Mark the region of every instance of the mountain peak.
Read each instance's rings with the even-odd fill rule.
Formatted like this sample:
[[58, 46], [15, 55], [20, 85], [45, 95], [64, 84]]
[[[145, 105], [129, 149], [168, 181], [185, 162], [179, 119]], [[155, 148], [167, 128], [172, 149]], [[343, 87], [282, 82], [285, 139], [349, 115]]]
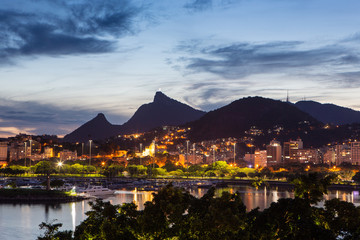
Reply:
[[162, 102], [171, 100], [171, 98], [170, 98], [160, 91], [157, 91], [154, 97], [153, 103], [154, 102]]
[[99, 118], [105, 118], [105, 115], [102, 113], [98, 113], [96, 117]]

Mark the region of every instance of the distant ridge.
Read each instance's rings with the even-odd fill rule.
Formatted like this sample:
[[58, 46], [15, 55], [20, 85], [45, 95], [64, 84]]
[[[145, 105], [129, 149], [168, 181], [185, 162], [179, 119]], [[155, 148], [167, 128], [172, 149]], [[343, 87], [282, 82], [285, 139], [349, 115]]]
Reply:
[[275, 125], [280, 125], [288, 130], [297, 130], [298, 124], [305, 121], [309, 124], [320, 124], [317, 120], [308, 114], [300, 110], [292, 104], [289, 103], [261, 97], [249, 97], [247, 98], [239, 99], [219, 109], [209, 112], [199, 119], [186, 125], [191, 127], [190, 138], [195, 141], [223, 138], [226, 137], [238, 137], [243, 136], [245, 131], [250, 129], [253, 125], [262, 130], [272, 129]]
[[81, 126], [72, 132], [73, 133], [68, 134], [64, 137], [64, 141], [67, 142], [85, 142], [91, 139], [94, 140], [100, 140], [105, 139], [116, 134], [120, 129], [120, 125], [114, 125], [110, 124], [103, 113], [99, 113], [96, 117]]
[[104, 140], [107, 138], [120, 134], [128, 134], [147, 131], [166, 125], [171, 125], [175, 126], [184, 124], [198, 119], [206, 113], [195, 109], [187, 105], [173, 99], [159, 91], [155, 94], [153, 102], [142, 105], [128, 121], [122, 125], [114, 125], [108, 122], [104, 114], [100, 113], [93, 119], [79, 127], [79, 128], [64, 137], [64, 141], [69, 142], [82, 142], [90, 140], [88, 139], [97, 140]]
[[337, 125], [349, 124], [356, 123], [360, 123], [360, 111], [356, 111], [352, 109], [343, 107], [337, 105], [326, 103], [328, 104], [322, 104], [318, 102], [312, 101], [300, 101], [295, 104], [296, 108], [297, 107], [301, 110], [309, 114], [318, 120], [324, 123], [329, 123]]
[[171, 98], [170, 98], [161, 92], [159, 90], [155, 95], [152, 103], [145, 104], [140, 107], [130, 119], [130, 120], [122, 125], [122, 133], [128, 133], [141, 132], [148, 131], [157, 127], [167, 125], [171, 125], [175, 126], [184, 124], [188, 122], [196, 120], [203, 116], [205, 112], [195, 109], [189, 106]]

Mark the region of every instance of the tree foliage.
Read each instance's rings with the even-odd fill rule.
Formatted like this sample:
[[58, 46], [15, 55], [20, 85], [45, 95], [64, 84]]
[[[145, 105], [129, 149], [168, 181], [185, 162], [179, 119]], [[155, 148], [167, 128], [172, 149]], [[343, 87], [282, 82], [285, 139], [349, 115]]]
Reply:
[[195, 240], [242, 239], [250, 240], [261, 239], [266, 240], [281, 239], [359, 239], [360, 233], [360, 207], [355, 207], [353, 204], [336, 199], [325, 201], [324, 208], [315, 207], [310, 204], [318, 201], [326, 191], [326, 186], [331, 180], [331, 175], [321, 179], [318, 175], [310, 174], [294, 180], [296, 197], [280, 199], [265, 210], [254, 209], [248, 213], [238, 193], [232, 194], [224, 191], [220, 197], [215, 197], [215, 188], [210, 188], [202, 198], [195, 198], [186, 190], [169, 185], [159, 190], [154, 196], [152, 201], [145, 203], [145, 210], [138, 210], [134, 203], [119, 205], [115, 205], [99, 200], [90, 204], [92, 209], [86, 213], [87, 217], [76, 229], [73, 235], [67, 231], [58, 231], [61, 224], [43, 223], [40, 226], [46, 233], [37, 240], [60, 239], [72, 239], [79, 240], [92, 239], [96, 240], [135, 239], [191, 239]]
[[311, 173], [307, 175], [302, 175], [299, 177], [293, 180], [292, 182], [295, 186], [295, 197], [302, 198], [307, 200], [311, 203], [316, 203], [322, 199], [323, 195], [327, 193], [327, 189], [335, 177], [334, 175], [329, 175], [325, 177], [321, 177], [321, 175], [317, 173]]

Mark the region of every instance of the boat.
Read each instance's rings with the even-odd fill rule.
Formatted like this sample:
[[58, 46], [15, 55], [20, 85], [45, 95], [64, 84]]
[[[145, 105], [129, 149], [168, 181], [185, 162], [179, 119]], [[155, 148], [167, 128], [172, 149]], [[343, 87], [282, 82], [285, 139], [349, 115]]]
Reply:
[[108, 188], [106, 188], [102, 186], [89, 186], [89, 187], [82, 190], [80, 194], [84, 195], [95, 196], [111, 195], [115, 193], [115, 191]]

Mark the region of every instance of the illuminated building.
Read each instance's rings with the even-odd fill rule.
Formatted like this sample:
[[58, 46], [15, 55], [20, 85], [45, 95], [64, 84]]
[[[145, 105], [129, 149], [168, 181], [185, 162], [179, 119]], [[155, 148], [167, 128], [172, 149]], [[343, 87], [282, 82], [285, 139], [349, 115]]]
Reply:
[[289, 163], [296, 162], [297, 160], [297, 150], [303, 148], [303, 143], [301, 139], [298, 139], [295, 141], [284, 142], [283, 154], [284, 160], [285, 163]]
[[5, 162], [7, 160], [8, 152], [8, 142], [0, 142], [0, 162]]
[[69, 150], [64, 150], [60, 152], [59, 153], [59, 157], [61, 161], [69, 160], [73, 160], [77, 159], [77, 152], [75, 151], [73, 152]]
[[333, 165], [335, 164], [335, 158], [336, 154], [334, 149], [333, 148], [329, 148], [325, 153], [323, 159], [324, 159], [324, 163], [326, 164]]
[[351, 163], [354, 165], [360, 165], [360, 142], [352, 142], [351, 145]]
[[44, 150], [44, 158], [50, 158], [54, 157], [54, 149], [50, 147], [45, 147]]
[[280, 142], [273, 140], [273, 142], [272, 140], [268, 146], [267, 144], [267, 166], [270, 166], [275, 165], [281, 163], [282, 153], [282, 148]]
[[315, 149], [298, 149], [296, 152], [296, 158], [297, 162], [308, 164], [306, 163], [317, 163], [319, 162], [318, 151]]
[[339, 165], [344, 162], [351, 163], [351, 148], [349, 145], [345, 144], [340, 144], [335, 146], [335, 161], [336, 165]]
[[149, 147], [146, 147], [143, 153], [144, 158], [146, 156], [151, 156], [151, 157], [155, 156], [155, 142], [153, 141], [150, 145]]
[[245, 161], [251, 163], [249, 164], [254, 164], [254, 162], [255, 154], [246, 153], [244, 157], [244, 159]]
[[[9, 151], [9, 160], [11, 161], [15, 161], [26, 158], [25, 157], [25, 156], [28, 158], [30, 155], [30, 148], [27, 144], [26, 142], [19, 143], [17, 142], [13, 142], [15, 143], [11, 143]], [[26, 150], [26, 154], [25, 153]]]
[[267, 151], [265, 150], [256, 150], [254, 156], [254, 166], [255, 168], [262, 167], [266, 167], [267, 165]]

